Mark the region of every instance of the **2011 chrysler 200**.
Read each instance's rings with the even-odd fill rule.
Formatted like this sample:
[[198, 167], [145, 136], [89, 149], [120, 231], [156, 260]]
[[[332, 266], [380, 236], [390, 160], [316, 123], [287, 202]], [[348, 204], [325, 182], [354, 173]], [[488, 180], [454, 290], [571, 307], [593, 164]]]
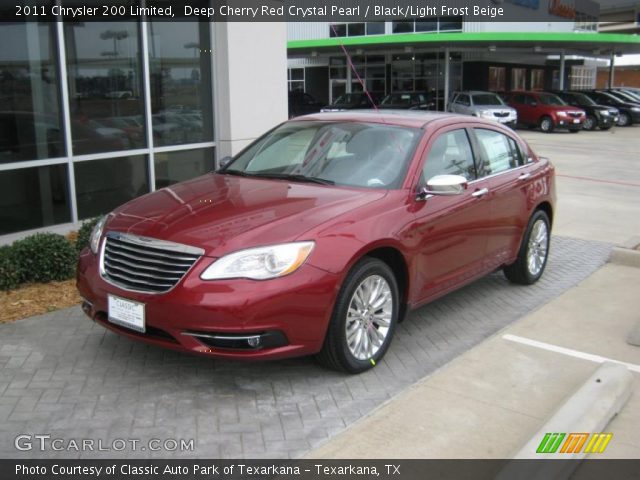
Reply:
[[259, 138], [219, 171], [145, 195], [116, 209], [95, 225], [90, 244], [80, 255], [77, 282], [86, 315], [113, 331], [160, 346], [218, 357], [250, 359], [272, 359], [313, 354], [330, 367], [356, 373], [372, 367], [387, 351], [397, 325], [407, 312], [501, 267], [510, 281], [531, 285], [541, 277], [547, 261], [555, 196], [553, 167], [547, 159], [538, 158], [516, 133], [492, 121], [460, 115], [399, 112], [322, 113], [290, 120]]

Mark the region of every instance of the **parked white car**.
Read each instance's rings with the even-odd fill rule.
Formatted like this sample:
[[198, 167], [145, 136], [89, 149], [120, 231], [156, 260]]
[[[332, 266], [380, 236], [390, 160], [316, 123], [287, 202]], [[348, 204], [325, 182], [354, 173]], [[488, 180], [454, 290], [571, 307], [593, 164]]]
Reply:
[[493, 92], [475, 91], [463, 91], [454, 93], [449, 103], [448, 110], [452, 112], [474, 116], [493, 120], [511, 127], [515, 126], [517, 122], [517, 111], [505, 103], [500, 96]]

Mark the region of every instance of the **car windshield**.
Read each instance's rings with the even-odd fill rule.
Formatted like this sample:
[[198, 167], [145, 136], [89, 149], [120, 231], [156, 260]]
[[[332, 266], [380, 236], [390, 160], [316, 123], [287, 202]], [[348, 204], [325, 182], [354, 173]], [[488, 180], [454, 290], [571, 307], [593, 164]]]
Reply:
[[579, 105], [588, 105], [586, 106], [596, 105], [596, 102], [586, 95], [581, 93], [572, 93], [571, 95]]
[[548, 105], [567, 105], [561, 98], [555, 95], [549, 94], [539, 94], [539, 100], [541, 104]]
[[256, 141], [242, 152], [220, 173], [256, 177], [286, 179], [298, 181], [370, 188], [393, 189], [401, 185], [421, 131], [417, 129], [381, 124], [350, 122], [302, 121], [283, 124]]
[[637, 103], [639, 99], [633, 93], [625, 91], [621, 91], [617, 90], [613, 92], [615, 94], [619, 97], [632, 102]]
[[411, 94], [389, 94], [381, 103], [381, 105], [390, 105], [388, 104], [397, 105], [409, 105], [412, 103], [412, 99], [413, 95]]
[[476, 94], [472, 96], [473, 100], [473, 105], [504, 105], [504, 103], [497, 95], [489, 94]]
[[359, 93], [347, 93], [349, 94], [344, 94], [338, 97], [334, 102], [334, 104], [356, 104], [360, 103], [363, 99], [363, 94]]

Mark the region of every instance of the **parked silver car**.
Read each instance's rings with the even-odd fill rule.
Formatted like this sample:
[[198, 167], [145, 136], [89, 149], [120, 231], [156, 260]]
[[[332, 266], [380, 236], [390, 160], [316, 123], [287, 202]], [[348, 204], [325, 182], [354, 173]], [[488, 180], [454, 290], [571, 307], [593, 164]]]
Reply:
[[515, 109], [507, 105], [496, 93], [480, 91], [461, 91], [453, 94], [449, 103], [448, 110], [456, 113], [471, 115], [487, 119], [491, 119], [503, 124], [514, 127], [517, 122], [517, 113]]

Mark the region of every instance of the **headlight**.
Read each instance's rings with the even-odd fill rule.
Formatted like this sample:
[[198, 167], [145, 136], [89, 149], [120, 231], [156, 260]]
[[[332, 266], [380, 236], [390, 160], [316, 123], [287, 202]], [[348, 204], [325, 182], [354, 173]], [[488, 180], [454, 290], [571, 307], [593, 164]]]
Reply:
[[635, 112], [640, 112], [640, 107], [632, 107], [631, 110]]
[[598, 113], [603, 116], [608, 116], [609, 114], [610, 113], [606, 110], [602, 110], [598, 111], [595, 111]]
[[262, 280], [285, 276], [297, 270], [306, 260], [316, 244], [311, 241], [305, 241], [247, 249], [229, 254], [215, 261], [201, 274], [201, 279], [206, 280], [233, 278], [245, 278], [257, 280]]
[[106, 215], [99, 219], [99, 220], [94, 227], [91, 234], [90, 239], [89, 245], [91, 250], [94, 254], [97, 254], [99, 249], [100, 241], [102, 235], [103, 229], [107, 219]]
[[557, 111], [557, 113], [556, 111], [557, 115], [562, 116], [566, 116], [567, 114], [567, 112], [565, 111]]

